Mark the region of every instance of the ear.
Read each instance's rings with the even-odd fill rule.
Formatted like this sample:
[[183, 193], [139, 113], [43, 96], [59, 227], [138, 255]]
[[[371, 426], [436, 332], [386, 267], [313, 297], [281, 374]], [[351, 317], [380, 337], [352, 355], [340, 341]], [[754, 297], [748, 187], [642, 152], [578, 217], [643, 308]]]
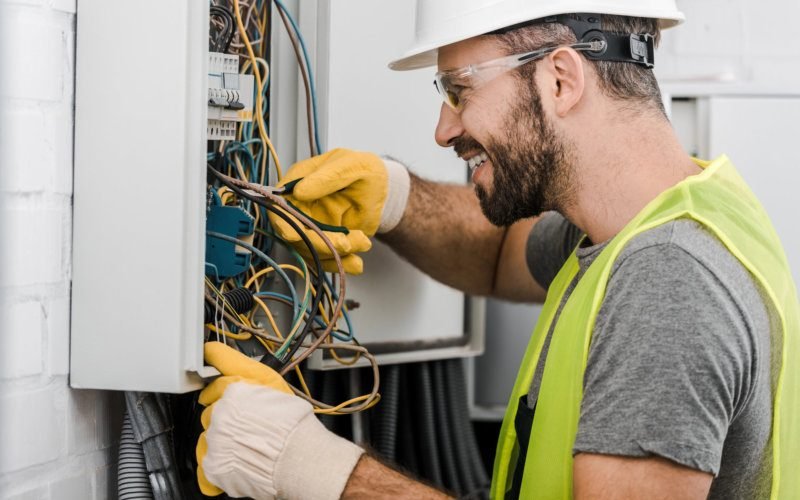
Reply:
[[552, 95], [555, 113], [560, 117], [564, 117], [581, 101], [585, 88], [585, 71], [583, 58], [573, 49], [566, 47], [561, 47], [546, 58], [547, 69], [553, 80]]

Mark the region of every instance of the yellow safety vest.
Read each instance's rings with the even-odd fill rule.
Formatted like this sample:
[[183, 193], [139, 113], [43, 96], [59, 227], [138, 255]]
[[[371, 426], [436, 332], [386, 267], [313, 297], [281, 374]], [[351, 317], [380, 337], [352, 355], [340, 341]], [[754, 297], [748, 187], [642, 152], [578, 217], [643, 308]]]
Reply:
[[[692, 218], [712, 232], [743, 265], [761, 286], [780, 319], [780, 331], [773, 332], [772, 344], [782, 346], [780, 359], [771, 362], [781, 364], [773, 400], [772, 446], [773, 460], [771, 499], [800, 499], [800, 307], [786, 257], [776, 233], [766, 213], [725, 155], [711, 162], [697, 162], [705, 171], [686, 179], [657, 196], [607, 245], [581, 278], [566, 303], [555, 326], [546, 360], [525, 462], [520, 498], [567, 499], [572, 498], [573, 478], [572, 449], [577, 432], [583, 389], [583, 380], [593, 329], [614, 261], [628, 242], [638, 234], [677, 218]], [[510, 487], [513, 477], [508, 465], [516, 463], [518, 448], [514, 424], [519, 398], [528, 392], [544, 341], [566, 289], [578, 272], [578, 260], [574, 251], [550, 286], [545, 303], [522, 362], [505, 415], [497, 447], [491, 491], [491, 498], [502, 499]]]

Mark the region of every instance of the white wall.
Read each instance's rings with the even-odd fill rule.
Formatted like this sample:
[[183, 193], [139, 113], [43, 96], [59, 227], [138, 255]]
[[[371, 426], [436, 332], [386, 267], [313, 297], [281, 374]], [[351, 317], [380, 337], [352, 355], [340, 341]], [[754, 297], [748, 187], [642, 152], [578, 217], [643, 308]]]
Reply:
[[685, 13], [687, 21], [681, 26], [664, 32], [661, 45], [656, 54], [656, 72], [662, 85], [672, 80], [717, 81], [779, 87], [785, 87], [794, 84], [796, 89], [800, 79], [800, 46], [797, 42], [793, 23], [800, 18], [800, 1], [791, 0], [676, 0], [679, 8]]
[[102, 499], [115, 497], [115, 444], [120, 430], [121, 400], [118, 395], [93, 391], [75, 391], [68, 387], [71, 232], [74, 51], [76, 0], [0, 0], [0, 499]]

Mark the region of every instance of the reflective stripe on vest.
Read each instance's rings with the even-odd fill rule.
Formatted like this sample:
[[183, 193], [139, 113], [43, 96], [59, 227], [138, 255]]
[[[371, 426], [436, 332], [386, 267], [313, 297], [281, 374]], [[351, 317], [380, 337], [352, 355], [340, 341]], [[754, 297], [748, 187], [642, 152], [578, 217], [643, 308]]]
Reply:
[[[800, 475], [796, 472], [800, 461], [800, 307], [786, 257], [779, 240], [765, 211], [727, 158], [723, 156], [711, 162], [697, 162], [705, 171], [686, 179], [657, 196], [606, 246], [584, 274], [566, 302], [555, 326], [546, 360], [526, 458], [520, 498], [568, 499], [572, 497], [573, 473], [572, 446], [576, 437], [583, 389], [583, 379], [593, 329], [614, 261], [627, 243], [638, 234], [677, 218], [692, 218], [713, 233], [751, 274], [763, 289], [767, 303], [780, 318], [780, 328], [772, 333], [772, 344], [781, 346], [780, 366], [773, 401], [772, 449], [773, 459], [771, 499], [800, 499]], [[518, 451], [514, 422], [519, 398], [528, 392], [544, 341], [566, 289], [578, 271], [578, 259], [573, 252], [550, 286], [545, 303], [525, 354], [506, 412], [497, 447], [490, 498], [503, 499], [513, 477], [508, 465], [515, 464]]]

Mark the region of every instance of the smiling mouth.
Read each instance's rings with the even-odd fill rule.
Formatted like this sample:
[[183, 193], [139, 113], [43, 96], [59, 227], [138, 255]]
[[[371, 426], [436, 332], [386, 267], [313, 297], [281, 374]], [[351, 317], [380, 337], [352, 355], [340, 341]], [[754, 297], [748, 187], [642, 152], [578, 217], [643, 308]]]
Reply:
[[470, 170], [471, 175], [476, 169], [489, 159], [485, 151], [480, 153], [466, 160], [466, 163]]

